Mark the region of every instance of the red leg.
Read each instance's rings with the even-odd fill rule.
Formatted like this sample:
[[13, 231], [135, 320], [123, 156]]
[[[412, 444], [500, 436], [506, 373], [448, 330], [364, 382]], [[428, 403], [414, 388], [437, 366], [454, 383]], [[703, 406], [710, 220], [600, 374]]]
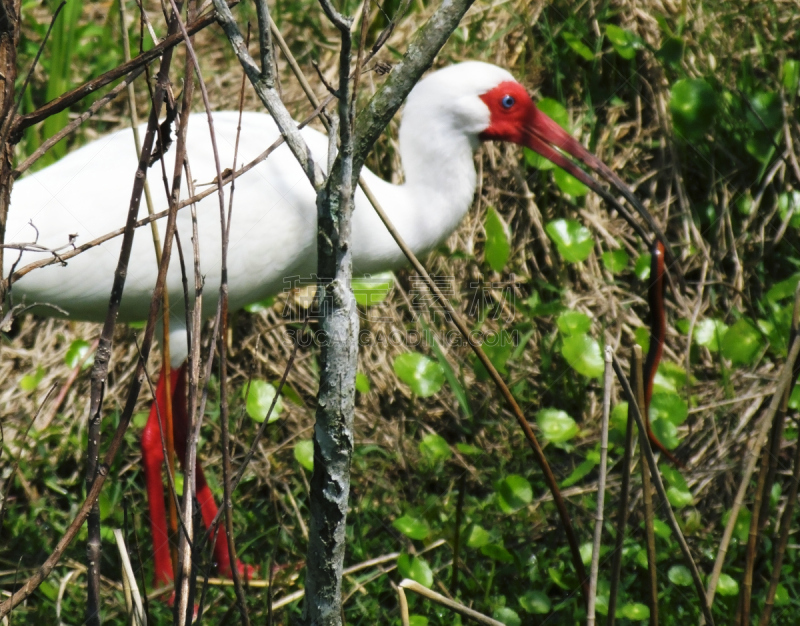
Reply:
[[[187, 415], [186, 364], [180, 368], [177, 380], [174, 384], [173, 405], [173, 424], [176, 453], [183, 468], [185, 462], [188, 419]], [[206, 529], [210, 526], [216, 515], [218, 510], [212, 493], [206, 481], [200, 462], [196, 461], [195, 469], [196, 477], [196, 493], [202, 516]], [[214, 554], [215, 568], [221, 576], [231, 577], [230, 556], [227, 544], [227, 533], [221, 524], [214, 547]], [[237, 567], [239, 574], [252, 579], [257, 569], [252, 566], [246, 565], [239, 561]]]
[[[151, 532], [153, 540], [155, 570], [153, 587], [164, 586], [174, 580], [168, 537], [162, 474], [164, 458], [159, 421], [159, 412], [162, 420], [166, 409], [166, 374], [162, 371], [157, 384], [156, 397], [150, 411], [148, 420], [143, 432], [141, 442], [142, 454], [150, 515]], [[177, 372], [173, 372], [171, 377], [173, 381]]]

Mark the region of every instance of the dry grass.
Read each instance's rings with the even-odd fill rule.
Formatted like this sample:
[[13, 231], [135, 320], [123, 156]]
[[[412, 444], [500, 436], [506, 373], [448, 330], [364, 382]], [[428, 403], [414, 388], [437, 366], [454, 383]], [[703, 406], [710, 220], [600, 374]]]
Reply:
[[[712, 549], [738, 484], [739, 467], [751, 429], [776, 380], [781, 357], [767, 350], [753, 366], [732, 368], [705, 347], [691, 346], [673, 324], [677, 319], [730, 318], [733, 314], [758, 315], [757, 301], [770, 285], [796, 271], [781, 256], [798, 243], [794, 232], [781, 233], [776, 205], [779, 192], [799, 184], [790, 165], [780, 165], [772, 182], [758, 181], [743, 165], [695, 172], [699, 157], [673, 138], [668, 108], [671, 77], [649, 51], [640, 51], [630, 77], [613, 77], [629, 68], [612, 59], [599, 67], [607, 100], [590, 102], [586, 75], [552, 77], [552, 50], [572, 18], [563, 6], [523, 0], [476, 5], [436, 64], [476, 57], [510, 67], [527, 84], [544, 95], [563, 98], [585, 144], [591, 141], [598, 156], [627, 179], [673, 240], [690, 290], [669, 296], [670, 317], [665, 360], [684, 366], [691, 362], [691, 412], [679, 432], [687, 479], [702, 521], [689, 538], [697, 551]], [[442, 252], [426, 261], [432, 274], [454, 277], [454, 297], [464, 315], [470, 316], [471, 282], [511, 281], [512, 275], [492, 275], [483, 260], [485, 208], [496, 207], [511, 227], [515, 306], [506, 305], [500, 320], [485, 320], [483, 330], [529, 326], [528, 345], [509, 366], [510, 383], [524, 398], [531, 421], [538, 407], [555, 406], [570, 412], [583, 429], [572, 453], [550, 447], [545, 449], [559, 477], [564, 479], [597, 443], [602, 404], [598, 384], [579, 378], [552, 349], [557, 333], [553, 316], [532, 320], [523, 302], [535, 291], [546, 295], [547, 284], [558, 290], [564, 306], [592, 316], [594, 334], [626, 354], [648, 321], [645, 285], [630, 273], [613, 277], [600, 262], [602, 251], [622, 247], [635, 259], [644, 250], [625, 223], [592, 195], [576, 206], [554, 190], [549, 178], [526, 168], [517, 148], [485, 144], [476, 157], [482, 177], [474, 208]], [[393, 360], [406, 346], [373, 344], [361, 348], [358, 369], [368, 375], [372, 391], [357, 396], [356, 420], [357, 457], [354, 463], [353, 533], [364, 532], [368, 540], [357, 542], [347, 562], [363, 560], [370, 546], [412, 547], [390, 527], [391, 514], [402, 515], [407, 503], [433, 498], [447, 512], [455, 502], [455, 473], [467, 471], [470, 497], [479, 502], [492, 492], [490, 479], [512, 469], [530, 476], [530, 461], [519, 433], [490, 386], [476, 377], [466, 347], [443, 347], [466, 390], [475, 419], [469, 424], [448, 387], [426, 401], [414, 397], [393, 372]], [[8, 481], [11, 456], [22, 455], [21, 476], [12, 486], [10, 503], [43, 513], [41, 529], [48, 537], [35, 555], [16, 549], [0, 558], [3, 569], [36, 565], [69, 515], [41, 512], [73, 505], [82, 481], [82, 449], [73, 445], [85, 437], [89, 393], [87, 373], [80, 376], [52, 421], [23, 436], [47, 390], [70, 376], [62, 356], [72, 340], [96, 337], [99, 328], [89, 324], [25, 317], [0, 344], [0, 391], [4, 445], [2, 479]], [[286, 410], [261, 446], [236, 499], [241, 546], [262, 566], [271, 559], [292, 573], [303, 563], [305, 548], [304, 525], [307, 478], [291, 456], [294, 442], [311, 437], [317, 379], [316, 351], [302, 348], [287, 382], [303, 403], [285, 402]], [[773, 17], [789, 31], [799, 21], [792, 3], [771, 2], [741, 18], [729, 15], [724, 3], [686, 6], [686, 76], [705, 76], [715, 62], [722, 83], [733, 89], [740, 67], [764, 54], [744, 43], [756, 32], [769, 39]], [[235, 315], [231, 343], [231, 388], [237, 393], [250, 377], [277, 381], [291, 352], [283, 311], [285, 295], [267, 313]], [[235, 108], [241, 74], [221, 33], [208, 30], [196, 40], [215, 108]], [[375, 337], [423, 330], [407, 303], [415, 284], [408, 272], [400, 272], [389, 299], [364, 313], [363, 327]], [[318, 82], [309, 63], [314, 58], [330, 79], [335, 67], [335, 31], [323, 25], [324, 40], [304, 37], [304, 23], [288, 12], [280, 27], [315, 86]], [[565, 265], [541, 226], [565, 214], [582, 221], [595, 235], [595, 252], [581, 265]], [[419, 438], [434, 431], [453, 443], [465, 439], [485, 451], [479, 463], [457, 453], [449, 479], [420, 474]], [[677, 20], [681, 5], [653, 0], [645, 4], [618, 2], [618, 23], [657, 50], [663, 37], [654, 16]], [[136, 358], [135, 330], [118, 329], [104, 406], [110, 418], [123, 402]], [[141, 528], [145, 512], [135, 436], [131, 433], [115, 478]], [[541, 488], [528, 511], [521, 544], [559, 545], [560, 540]], [[579, 534], [588, 536], [596, 479], [592, 474], [568, 491]], [[394, 121], [368, 164], [397, 181], [401, 174]], [[204, 428], [200, 456], [207, 468], [221, 467], [218, 423], [213, 416]], [[281, 88], [286, 103], [299, 119], [311, 110], [280, 57]], [[392, 63], [392, 48], [400, 50], [431, 8], [421, 6], [396, 32], [379, 58]], [[247, 449], [257, 426], [244, 415], [234, 413], [234, 466]], [[761, 209], [745, 222], [730, 209], [741, 194], [763, 197]], [[41, 367], [45, 374], [35, 392], [23, 392], [19, 379]], [[697, 218], [698, 202], [712, 201], [720, 218], [707, 224]], [[433, 329], [447, 328], [440, 311], [422, 313]], [[121, 99], [105, 115], [126, 125]], [[381, 79], [372, 74], [364, 83], [363, 102]], [[246, 90], [245, 109], [261, 109], [251, 89]], [[155, 378], [160, 360], [154, 354], [148, 369]], [[151, 395], [146, 389], [138, 401], [145, 412]], [[147, 112], [144, 91], [139, 85], [140, 114]], [[119, 592], [109, 586], [109, 603], [119, 602]], [[351, 618], [357, 623], [360, 607], [354, 599]], [[53, 476], [64, 482], [66, 495], [53, 485]], [[590, 10], [582, 5], [573, 12], [586, 19]], [[797, 143], [800, 132], [795, 123], [788, 131]], [[289, 592], [296, 579], [279, 580]], [[612, 469], [611, 492], [619, 488]], [[776, 75], [773, 65], [758, 70]], [[705, 553], [701, 567], [711, 569]], [[482, 592], [469, 600], [481, 604]], [[81, 558], [77, 545], [70, 556]]]

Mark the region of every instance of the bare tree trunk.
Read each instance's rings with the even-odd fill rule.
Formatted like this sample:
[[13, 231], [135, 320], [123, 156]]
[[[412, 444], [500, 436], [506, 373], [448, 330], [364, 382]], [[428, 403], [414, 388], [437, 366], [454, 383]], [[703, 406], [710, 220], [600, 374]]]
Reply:
[[339, 130], [340, 144], [338, 166], [329, 176], [324, 187], [317, 195], [318, 221], [318, 297], [322, 335], [320, 380], [314, 439], [314, 467], [311, 483], [309, 538], [304, 618], [308, 624], [338, 626], [342, 622], [341, 583], [346, 541], [346, 519], [350, 486], [350, 465], [354, 443], [353, 430], [359, 323], [356, 303], [351, 289], [352, 255], [350, 240], [354, 190], [353, 179], [353, 120], [350, 88], [351, 20], [336, 13], [326, 1], [321, 0], [325, 12], [341, 32], [339, 99]]
[[[17, 75], [17, 60], [16, 49], [19, 39], [20, 21], [20, 0], [0, 0], [0, 78], [2, 85], [0, 92], [0, 127], [5, 131], [9, 128], [14, 114], [14, 88]], [[13, 180], [12, 176], [14, 147], [10, 141], [6, 141], [0, 148], [0, 244], [4, 243], [8, 211]], [[0, 308], [5, 301], [7, 286], [1, 275], [0, 278]], [[0, 273], [2, 275], [4, 248], [0, 245]]]

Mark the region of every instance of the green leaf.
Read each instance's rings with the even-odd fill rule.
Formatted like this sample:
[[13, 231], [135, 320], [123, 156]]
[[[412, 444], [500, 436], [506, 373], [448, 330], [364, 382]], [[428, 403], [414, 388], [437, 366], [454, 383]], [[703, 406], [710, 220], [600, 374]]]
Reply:
[[481, 547], [480, 550], [483, 555], [500, 562], [505, 563], [512, 563], [514, 559], [512, 554], [504, 547], [502, 545], [489, 543]]
[[[246, 404], [246, 412], [253, 420], [259, 423], [263, 422], [266, 417], [273, 400], [276, 394], [276, 390], [273, 386], [262, 380], [252, 380], [248, 391], [246, 385], [241, 392], [247, 391]], [[269, 423], [276, 421], [283, 409], [281, 397], [278, 397], [277, 401], [270, 417]]]
[[699, 139], [711, 128], [717, 109], [716, 92], [704, 79], [683, 79], [676, 82], [673, 87], [669, 106], [675, 130], [686, 139], [690, 140]]
[[412, 539], [419, 540], [425, 539], [430, 533], [430, 529], [428, 525], [424, 520], [416, 518], [406, 514], [401, 517], [394, 520], [392, 524], [395, 529]]
[[397, 564], [399, 573], [405, 578], [409, 578], [428, 588], [432, 587], [433, 583], [433, 574], [431, 569], [427, 562], [421, 557], [411, 557], [407, 554], [401, 554], [398, 558]]
[[688, 416], [688, 405], [680, 396], [675, 393], [665, 393], [661, 392], [653, 394], [650, 407], [650, 419], [665, 419], [678, 426], [684, 423]]
[[[507, 330], [503, 330], [499, 333], [492, 333], [487, 335], [481, 347], [488, 358], [501, 375], [507, 375], [506, 364], [512, 354], [514, 347], [514, 338]], [[489, 379], [489, 373], [480, 361], [475, 358], [474, 365], [474, 370], [479, 381], [484, 381]]]
[[491, 537], [490, 533], [480, 526], [476, 524], [471, 526], [467, 539], [467, 546], [474, 549], [477, 549], [489, 544], [491, 541]]
[[[418, 318], [423, 328], [425, 339], [431, 347], [443, 372], [446, 379], [464, 414], [469, 419], [473, 418], [471, 408], [466, 391], [456, 375], [447, 358], [444, 354], [435, 335], [430, 329], [423, 316]], [[501, 369], [505, 362], [504, 360], [499, 369]], [[508, 340], [512, 342], [510, 335]], [[488, 358], [492, 359], [491, 354]]]
[[750, 106], [746, 111], [746, 118], [748, 123], [752, 130], [759, 132], [766, 130], [773, 130], [780, 126], [783, 121], [782, 107], [779, 95], [774, 92], [759, 92], [750, 99]]
[[591, 318], [582, 312], [566, 310], [560, 314], [556, 322], [560, 332], [567, 336], [572, 335], [585, 334], [591, 327]]
[[781, 69], [781, 80], [784, 87], [789, 95], [793, 95], [797, 93], [800, 82], [800, 61], [795, 59], [786, 59]]
[[310, 439], [306, 440], [302, 440], [296, 443], [293, 450], [294, 458], [307, 470], [313, 472], [314, 464], [314, 444], [313, 440]]
[[792, 228], [796, 228], [800, 227], [800, 191], [796, 190], [782, 192], [778, 196], [778, 212], [782, 221], [789, 220], [789, 224]]
[[591, 232], [575, 220], [558, 219], [546, 224], [546, 231], [556, 245], [560, 255], [569, 263], [576, 263], [586, 260], [591, 253], [594, 243]]
[[[751, 522], [751, 514], [749, 510], [743, 507], [739, 511], [734, 527], [734, 536], [740, 543], [744, 544], [748, 541]], [[722, 518], [722, 524], [726, 526], [730, 517], [731, 511], [727, 509]]]
[[679, 470], [664, 462], [659, 465], [659, 470], [664, 479], [671, 485], [679, 488], [683, 490], [689, 490], [688, 483]]
[[680, 509], [693, 504], [693, 496], [691, 492], [687, 490], [683, 490], [673, 486], [670, 486], [667, 490], [667, 498], [672, 506], [676, 509]]
[[398, 355], [394, 361], [394, 370], [399, 379], [409, 386], [413, 393], [421, 397], [428, 397], [438, 392], [441, 388], [445, 379], [445, 374], [440, 364], [421, 354], [411, 352]]
[[[78, 364], [87, 354], [90, 348], [90, 343], [82, 339], [77, 339], [71, 343], [65, 355], [64, 361], [68, 368], [75, 368]], [[92, 366], [94, 359], [94, 355], [88, 357], [81, 367], [82, 371]]]
[[777, 586], [774, 601], [775, 606], [786, 606], [790, 601], [788, 590], [780, 582]]
[[26, 392], [30, 392], [36, 389], [45, 375], [45, 371], [40, 365], [33, 374], [28, 374], [22, 377], [19, 383], [19, 387]]
[[[794, 296], [794, 290], [797, 289], [797, 284], [800, 283], [800, 274], [794, 274], [794, 275], [773, 285], [769, 289], [766, 296], [766, 302], [775, 303], [785, 299]], [[797, 209], [800, 210], [800, 196], [797, 202]], [[777, 202], [780, 206], [780, 197]]]
[[567, 31], [562, 31], [561, 35], [570, 48], [580, 56], [587, 61], [592, 61], [594, 58], [594, 54], [590, 48], [585, 44], [581, 40], [578, 36], [571, 32]]
[[618, 250], [609, 250], [603, 253], [601, 257], [604, 266], [611, 274], [619, 274], [626, 268], [629, 262], [630, 258], [628, 254], [625, 250], [620, 249]]
[[678, 37], [669, 36], [664, 38], [664, 40], [660, 48], [656, 54], [657, 58], [667, 65], [678, 66], [682, 60], [684, 49], [684, 41]]
[[551, 602], [547, 595], [544, 592], [536, 590], [528, 590], [519, 597], [519, 601], [522, 608], [528, 613], [541, 615], [549, 613], [551, 609]]
[[737, 581], [730, 576], [722, 573], [719, 578], [716, 589], [719, 594], [723, 596], [734, 596], [738, 594], [739, 588]]
[[434, 463], [448, 459], [453, 455], [449, 445], [445, 439], [439, 435], [434, 433], [430, 433], [423, 438], [419, 445], [420, 452], [430, 463]]
[[658, 368], [656, 377], [654, 383], [654, 390], [667, 393], [677, 393], [679, 389], [684, 389], [687, 381], [687, 374], [685, 369], [678, 364], [668, 361], [662, 361]]
[[511, 474], [506, 477], [495, 484], [495, 488], [498, 495], [499, 503], [502, 510], [507, 513], [515, 511], [529, 504], [532, 500], [533, 494], [531, 484], [523, 477], [515, 474]]
[[536, 108], [549, 117], [565, 130], [569, 130], [569, 115], [567, 109], [557, 100], [550, 98], [542, 98], [536, 102]]
[[592, 543], [586, 542], [579, 547], [579, 551], [583, 564], [587, 566], [591, 563], [592, 553]]
[[473, 445], [464, 443], [456, 443], [456, 449], [463, 454], [473, 456], [477, 456], [483, 454], [483, 450]]
[[113, 512], [115, 504], [110, 493], [106, 490], [102, 490], [98, 498], [98, 506], [101, 520], [106, 520], [111, 513]]
[[548, 574], [550, 578], [556, 585], [565, 590], [571, 589], [570, 585], [564, 580], [564, 576], [562, 571], [551, 566], [548, 570]]
[[561, 484], [562, 489], [570, 487], [588, 475], [599, 462], [599, 458], [593, 458], [588, 458], [581, 462], [565, 480]]
[[599, 377], [604, 372], [604, 363], [599, 343], [592, 338], [585, 335], [577, 335], [563, 338], [561, 353], [572, 368], [582, 375], [591, 378]]
[[365, 394], [369, 392], [371, 387], [368, 377], [364, 373], [358, 372], [356, 376], [355, 386], [357, 391], [360, 393]]
[[642, 281], [646, 281], [650, 278], [651, 255], [646, 253], [639, 256], [634, 267], [634, 274]]
[[621, 402], [612, 409], [610, 417], [610, 423], [613, 428], [622, 434], [626, 431], [628, 415], [628, 402]]
[[[659, 519], [654, 519], [653, 522], [654, 533], [659, 537], [665, 540], [669, 539], [671, 535], [671, 530], [669, 526], [664, 522]], [[645, 567], [647, 566], [646, 561], [646, 554], [645, 557]]]
[[145, 426], [148, 420], [149, 416], [149, 412], [138, 412], [133, 415], [132, 419], [132, 423], [134, 427], [138, 430], [142, 430]]
[[409, 626], [428, 626], [429, 622], [429, 618], [419, 615], [409, 615]]
[[564, 193], [574, 197], [579, 197], [587, 194], [589, 190], [585, 184], [566, 171], [556, 166], [553, 173], [555, 183]]
[[691, 586], [693, 583], [693, 579], [688, 568], [682, 565], [673, 565], [668, 572], [668, 579], [674, 584], [680, 586]]
[[651, 428], [657, 439], [669, 450], [676, 448], [680, 442], [677, 436], [677, 428], [669, 419], [651, 419]]
[[696, 344], [707, 348], [713, 352], [719, 351], [721, 340], [725, 335], [729, 328], [721, 320], [709, 319], [704, 319], [697, 322], [694, 329], [694, 340]]
[[570, 417], [567, 413], [561, 410], [553, 408], [546, 408], [539, 411], [536, 416], [537, 423], [545, 439], [554, 443], [562, 443], [569, 440], [579, 433], [579, 428], [574, 419]]
[[394, 283], [394, 277], [393, 272], [389, 271], [371, 275], [368, 274], [362, 277], [352, 279], [351, 282], [352, 289], [357, 303], [362, 306], [367, 307], [378, 304], [384, 301], [391, 291]]
[[248, 312], [253, 314], [261, 312], [268, 311], [274, 304], [275, 298], [271, 296], [262, 300], [244, 306], [244, 310]]
[[618, 614], [620, 616], [635, 621], [643, 621], [649, 619], [650, 615], [649, 607], [641, 603], [627, 603], [620, 608]]
[[506, 626], [521, 626], [522, 621], [517, 613], [512, 609], [508, 607], [498, 607], [493, 613], [493, 618]]
[[756, 327], [746, 319], [742, 318], [729, 328], [723, 337], [720, 348], [723, 356], [729, 359], [735, 364], [749, 365], [753, 363], [762, 349], [763, 345], [762, 335]]
[[648, 328], [639, 327], [634, 330], [634, 335], [636, 344], [640, 346], [645, 354], [649, 351], [650, 341], [650, 332]]
[[610, 24], [606, 26], [606, 35], [617, 53], [625, 60], [632, 60], [635, 56], [635, 49], [641, 45], [636, 36], [631, 32], [614, 25]]
[[487, 263], [495, 272], [502, 272], [507, 262], [510, 252], [510, 235], [509, 228], [494, 208], [490, 206], [487, 211], [484, 227], [485, 228], [486, 238], [484, 256]]
[[175, 486], [176, 492], [179, 496], [183, 496], [184, 479], [184, 475], [182, 471], [176, 471], [174, 477]]

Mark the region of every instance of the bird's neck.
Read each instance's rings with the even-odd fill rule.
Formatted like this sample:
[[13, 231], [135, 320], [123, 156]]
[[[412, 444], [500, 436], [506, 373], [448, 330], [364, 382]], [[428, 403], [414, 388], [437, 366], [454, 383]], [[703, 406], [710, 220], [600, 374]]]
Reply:
[[[436, 244], [441, 243], [459, 224], [471, 205], [476, 187], [476, 176], [473, 154], [476, 147], [464, 133], [416, 115], [414, 120], [405, 120], [400, 132], [400, 148], [408, 196], [413, 199], [418, 217], [422, 219], [421, 224], [429, 225], [430, 235], [437, 238]], [[433, 231], [439, 231], [438, 238]]]

